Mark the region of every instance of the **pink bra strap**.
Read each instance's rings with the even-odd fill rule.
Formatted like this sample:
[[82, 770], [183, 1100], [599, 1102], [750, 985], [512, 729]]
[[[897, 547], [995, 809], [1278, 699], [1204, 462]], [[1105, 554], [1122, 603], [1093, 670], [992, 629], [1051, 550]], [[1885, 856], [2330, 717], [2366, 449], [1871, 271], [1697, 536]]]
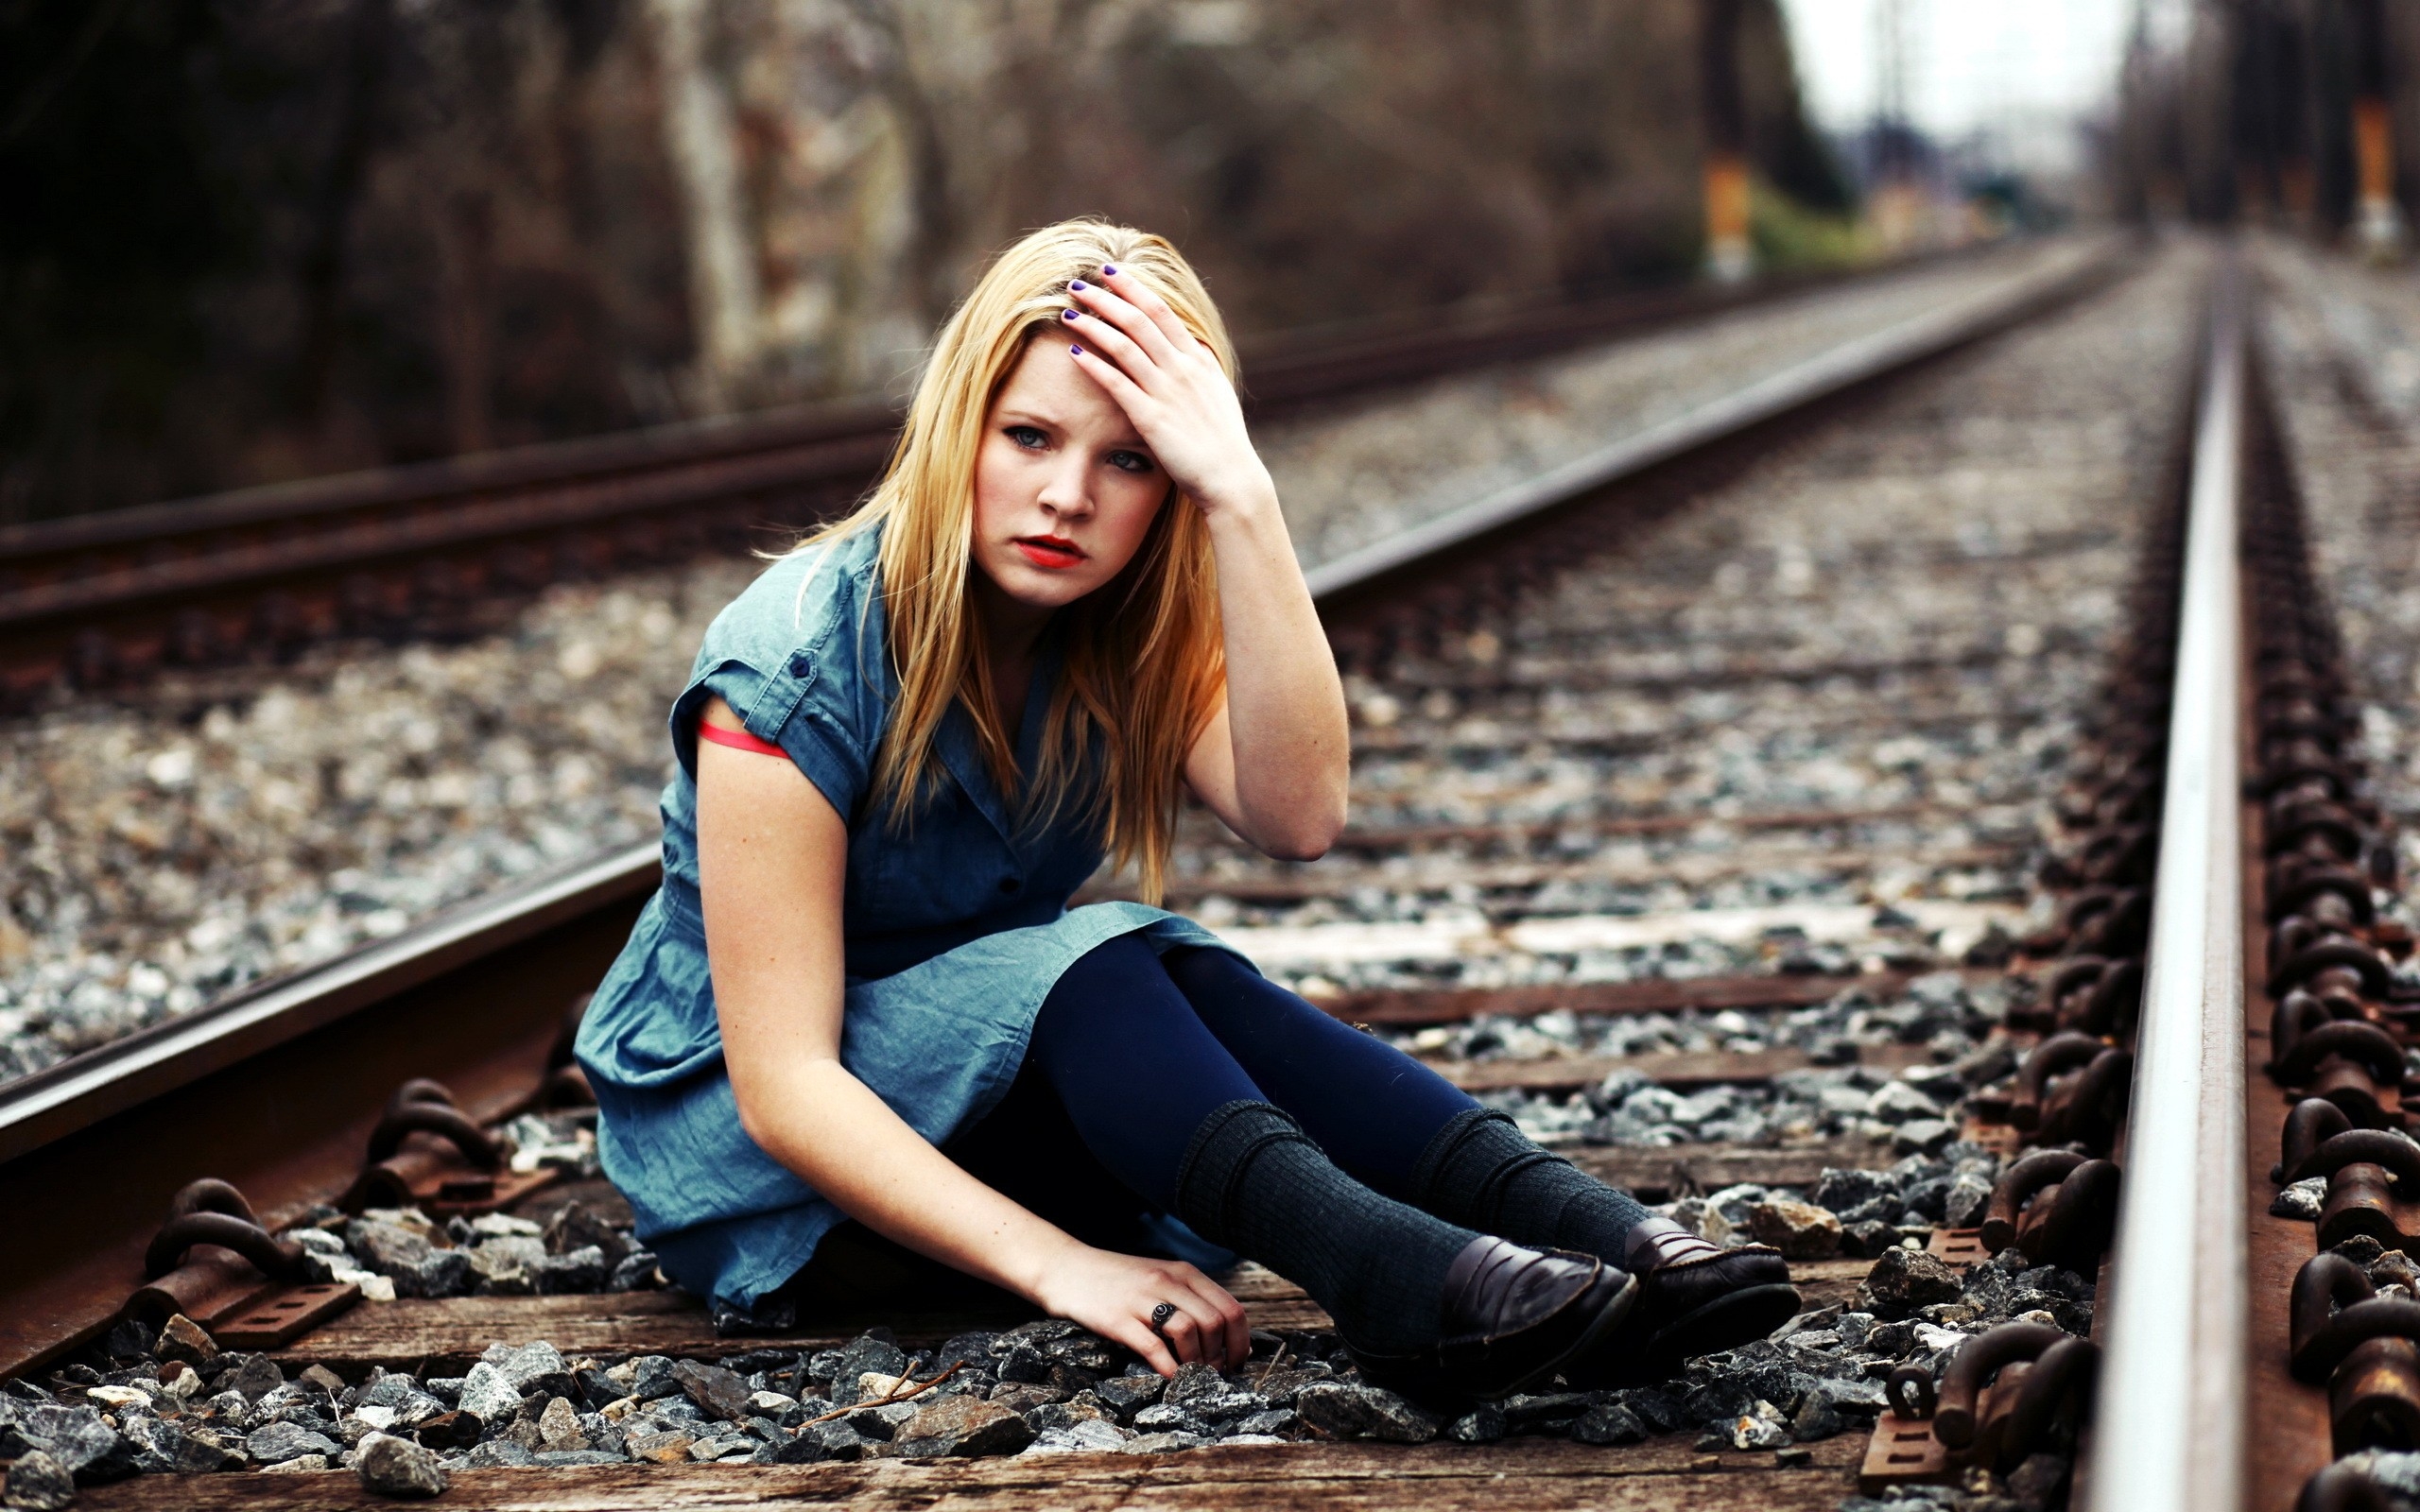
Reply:
[[739, 750], [772, 756], [787, 756], [780, 746], [760, 739], [743, 730], [729, 730], [709, 724], [701, 719], [698, 726], [698, 734], [700, 739]]

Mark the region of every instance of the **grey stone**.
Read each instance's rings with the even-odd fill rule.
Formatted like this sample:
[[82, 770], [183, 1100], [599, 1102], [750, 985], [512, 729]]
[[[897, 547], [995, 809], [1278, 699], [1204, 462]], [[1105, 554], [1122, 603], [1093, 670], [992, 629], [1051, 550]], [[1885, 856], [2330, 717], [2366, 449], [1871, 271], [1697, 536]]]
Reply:
[[1882, 1173], [1858, 1169], [1824, 1168], [1809, 1194], [1809, 1200], [1844, 1217], [1862, 1206], [1878, 1198], [1897, 1198], [1897, 1187]]
[[1886, 1221], [1865, 1220], [1843, 1224], [1841, 1254], [1853, 1259], [1873, 1259], [1898, 1246], [1901, 1237], [1893, 1225]]
[[1570, 1422], [1595, 1404], [1594, 1399], [1584, 1394], [1568, 1392], [1512, 1395], [1499, 1403], [1510, 1430], [1515, 1433], [1536, 1432]]
[[1734, 1448], [1741, 1450], [1766, 1450], [1785, 1447], [1791, 1441], [1788, 1424], [1780, 1411], [1772, 1402], [1759, 1399], [1738, 1417], [1732, 1426], [1731, 1440]]
[[700, 1463], [714, 1463], [725, 1460], [752, 1458], [758, 1445], [753, 1436], [743, 1433], [715, 1435], [693, 1442], [689, 1451], [690, 1460]]
[[599, 1290], [614, 1268], [598, 1246], [589, 1246], [557, 1256], [548, 1256], [535, 1269], [538, 1289], [542, 1295], [583, 1295]]
[[549, 1258], [543, 1242], [524, 1235], [492, 1236], [467, 1251], [474, 1290], [478, 1295], [508, 1296], [533, 1296], [537, 1290], [536, 1272]]
[[517, 1414], [523, 1395], [495, 1365], [483, 1360], [474, 1364], [464, 1380], [457, 1403], [458, 1411], [475, 1415], [484, 1422], [507, 1421]]
[[43, 1405], [27, 1408], [19, 1414], [15, 1431], [34, 1449], [44, 1452], [64, 1468], [78, 1485], [98, 1485], [134, 1474], [139, 1451], [104, 1421], [101, 1414], [87, 1406]]
[[329, 1454], [313, 1452], [262, 1467], [259, 1472], [274, 1474], [284, 1473], [294, 1474], [321, 1472], [333, 1469], [337, 1460]]
[[478, 1469], [504, 1468], [530, 1468], [538, 1463], [535, 1452], [510, 1438], [497, 1437], [481, 1442], [470, 1450], [461, 1462], [464, 1468]]
[[141, 1411], [126, 1411], [118, 1415], [118, 1433], [133, 1449], [136, 1473], [168, 1473], [177, 1471], [183, 1449], [183, 1435], [180, 1427]]
[[1801, 1443], [1817, 1442], [1836, 1435], [1847, 1426], [1838, 1409], [1828, 1397], [1819, 1391], [1809, 1391], [1789, 1421], [1789, 1435], [1793, 1441]]
[[774, 1446], [770, 1463], [793, 1465], [816, 1463], [827, 1458], [829, 1452], [821, 1435], [812, 1430], [804, 1430]]
[[258, 1355], [251, 1355], [216, 1379], [216, 1390], [238, 1392], [250, 1401], [258, 1401], [284, 1383], [283, 1373], [275, 1363]]
[[500, 1345], [491, 1347], [482, 1357], [484, 1362], [495, 1367], [517, 1394], [525, 1397], [540, 1389], [550, 1395], [569, 1397], [575, 1390], [565, 1361], [553, 1345], [541, 1341], [515, 1349]]
[[1650, 1435], [1650, 1430], [1636, 1414], [1619, 1403], [1606, 1403], [1590, 1408], [1572, 1423], [1569, 1435], [1580, 1442], [1603, 1446], [1620, 1446], [1641, 1442]]
[[53, 1455], [38, 1449], [18, 1456], [7, 1469], [5, 1484], [0, 1484], [0, 1504], [18, 1512], [59, 1512], [75, 1501], [76, 1484], [71, 1472]]
[[585, 1248], [596, 1248], [605, 1266], [615, 1266], [634, 1251], [631, 1238], [607, 1216], [586, 1202], [576, 1201], [565, 1204], [547, 1224], [544, 1231], [544, 1247], [556, 1256], [568, 1255]]
[[188, 1421], [180, 1425], [180, 1441], [174, 1472], [184, 1474], [203, 1474], [242, 1469], [247, 1462], [240, 1441], [209, 1425]]
[[458, 1295], [466, 1287], [471, 1272], [470, 1256], [464, 1251], [436, 1246], [426, 1237], [398, 1224], [364, 1217], [348, 1223], [344, 1237], [347, 1247], [361, 1260], [362, 1268], [392, 1279], [398, 1297], [439, 1297]]
[[182, 1314], [175, 1314], [164, 1324], [155, 1345], [157, 1355], [163, 1361], [174, 1361], [199, 1366], [216, 1358], [219, 1351], [211, 1335]]
[[252, 1460], [265, 1465], [281, 1463], [307, 1454], [321, 1454], [332, 1458], [342, 1452], [340, 1446], [325, 1435], [287, 1422], [276, 1422], [250, 1435], [246, 1445]]
[[[859, 1378], [866, 1373], [877, 1373], [895, 1377], [904, 1373], [909, 1359], [893, 1340], [871, 1332], [858, 1338], [839, 1351], [834, 1366], [831, 1395], [835, 1406], [852, 1405], [859, 1400]], [[1028, 1379], [1044, 1379], [1048, 1368], [1034, 1355], [1036, 1373]], [[1000, 1379], [1010, 1379], [1004, 1370]]]
[[597, 1449], [576, 1450], [539, 1450], [535, 1455], [535, 1463], [542, 1468], [571, 1468], [628, 1463], [620, 1452]]
[[1335, 1436], [1345, 1438], [1366, 1437], [1404, 1443], [1426, 1443], [1437, 1437], [1441, 1425], [1437, 1418], [1393, 1392], [1367, 1385], [1323, 1383], [1304, 1388], [1297, 1395], [1294, 1407], [1305, 1424]]
[[1993, 1183], [1990, 1179], [1969, 1173], [1956, 1177], [1945, 1196], [1943, 1221], [1947, 1227], [1955, 1228], [1974, 1228], [1979, 1225], [1989, 1203]]
[[1094, 1389], [1104, 1405], [1122, 1418], [1130, 1418], [1135, 1410], [1160, 1400], [1167, 1383], [1165, 1378], [1151, 1374], [1144, 1376], [1124, 1376], [1104, 1380]]
[[486, 1421], [477, 1413], [449, 1408], [414, 1425], [419, 1442], [434, 1449], [467, 1448], [478, 1442], [486, 1432]]
[[1957, 1134], [1956, 1125], [1935, 1118], [1920, 1118], [1899, 1125], [1893, 1135], [1893, 1150], [1904, 1153], [1936, 1153], [1954, 1141]]
[[426, 1499], [441, 1495], [448, 1488], [449, 1478], [437, 1454], [429, 1449], [392, 1435], [374, 1434], [362, 1440], [356, 1449], [354, 1467], [363, 1486], [375, 1494], [401, 1499]]
[[1945, 1263], [1925, 1251], [1895, 1248], [1884, 1251], [1860, 1285], [1856, 1297], [1858, 1309], [1881, 1317], [1899, 1318], [1925, 1305], [1956, 1301], [1962, 1294], [1962, 1278]]
[[862, 1458], [867, 1449], [867, 1440], [841, 1419], [804, 1426], [800, 1430], [800, 1437], [814, 1436], [821, 1447], [823, 1457], [842, 1461], [854, 1461]]
[[887, 1442], [895, 1438], [901, 1426], [916, 1417], [923, 1405], [917, 1402], [889, 1402], [858, 1408], [849, 1413], [844, 1422], [867, 1441]]
[[1298, 1414], [1290, 1408], [1276, 1408], [1272, 1407], [1247, 1415], [1234, 1425], [1235, 1433], [1260, 1435], [1283, 1435], [1292, 1431], [1299, 1423]]
[[1906, 1081], [1893, 1079], [1872, 1094], [1867, 1106], [1867, 1116], [1889, 1124], [1903, 1125], [1913, 1120], [1937, 1120], [1941, 1109], [1937, 1102]]
[[683, 1394], [710, 1418], [735, 1421], [747, 1416], [752, 1391], [745, 1378], [731, 1370], [683, 1359], [674, 1365], [672, 1374]]
[[2315, 1223], [2323, 1212], [2327, 1196], [2328, 1177], [2318, 1177], [2282, 1186], [2269, 1207], [2269, 1215]]
[[569, 1400], [560, 1396], [548, 1398], [538, 1425], [542, 1450], [554, 1452], [585, 1451], [592, 1447], [579, 1424], [579, 1417]]
[[909, 1457], [956, 1456], [968, 1457], [1017, 1453], [1033, 1441], [1035, 1430], [1017, 1414], [994, 1403], [964, 1395], [947, 1397], [919, 1410], [895, 1435], [901, 1453]]
[[674, 1372], [674, 1363], [665, 1356], [644, 1356], [631, 1363], [632, 1374], [630, 1394], [642, 1402], [680, 1394], [683, 1388]]
[[1495, 1406], [1482, 1403], [1452, 1420], [1443, 1431], [1444, 1436], [1456, 1442], [1474, 1445], [1496, 1442], [1506, 1435], [1508, 1427], [1504, 1414]]
[[631, 1434], [625, 1442], [625, 1453], [632, 1460], [666, 1464], [688, 1462], [690, 1447], [697, 1442], [697, 1435], [679, 1430]]
[[1235, 1386], [1209, 1366], [1190, 1362], [1179, 1367], [1177, 1375], [1168, 1382], [1162, 1400], [1167, 1404], [1182, 1408], [1191, 1416], [1203, 1421], [1217, 1422], [1264, 1409], [1268, 1400], [1251, 1391]]
[[1132, 1425], [1136, 1431], [1146, 1433], [1183, 1433], [1201, 1435], [1210, 1432], [1209, 1426], [1181, 1407], [1163, 1400], [1138, 1410], [1132, 1418]]
[[632, 1251], [614, 1265], [603, 1290], [617, 1292], [657, 1289], [665, 1284], [658, 1271], [658, 1259], [651, 1251], [638, 1249]]
[[1011, 1411], [1027, 1413], [1035, 1408], [1066, 1400], [1069, 1394], [1055, 1387], [1045, 1384], [1014, 1383], [1000, 1385], [990, 1393], [988, 1400]]
[[1067, 1426], [1044, 1430], [1020, 1452], [1027, 1455], [1075, 1452], [1111, 1452], [1123, 1451], [1130, 1436], [1113, 1423], [1099, 1419], [1086, 1419]]
[[1823, 1260], [1839, 1253], [1842, 1235], [1841, 1223], [1832, 1212], [1819, 1205], [1783, 1200], [1772, 1200], [1752, 1205], [1747, 1212], [1749, 1231], [1757, 1242], [1772, 1246], [1788, 1259]]
[[1176, 1452], [1203, 1447], [1212, 1440], [1186, 1434], [1170, 1432], [1140, 1435], [1125, 1442], [1119, 1452], [1135, 1454]]

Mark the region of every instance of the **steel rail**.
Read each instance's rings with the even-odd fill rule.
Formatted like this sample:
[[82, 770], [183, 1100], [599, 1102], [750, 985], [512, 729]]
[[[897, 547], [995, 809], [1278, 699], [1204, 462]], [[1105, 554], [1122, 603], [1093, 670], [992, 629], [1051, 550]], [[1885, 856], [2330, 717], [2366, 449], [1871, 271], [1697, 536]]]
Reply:
[[[84, 1204], [55, 1244], [94, 1257], [70, 1267], [0, 1242], [0, 1375], [71, 1348], [106, 1322], [106, 1314], [70, 1316], [94, 1270], [134, 1262], [167, 1192], [197, 1174], [233, 1177], [266, 1211], [322, 1194], [334, 1143], [364, 1135], [384, 1092], [360, 1089], [411, 1073], [451, 1080], [475, 1110], [483, 1090], [527, 1075], [496, 1074], [499, 1058], [541, 1053], [564, 1004], [554, 978], [601, 972], [659, 871], [656, 844], [616, 850], [449, 910], [391, 938], [252, 988], [211, 1006], [0, 1087], [0, 1184], [65, 1205], [77, 1198], [83, 1171], [155, 1149], [147, 1119], [222, 1118], [228, 1107], [292, 1101], [275, 1111], [278, 1126], [222, 1131], [212, 1154], [226, 1169], [182, 1171], [176, 1161], [147, 1160], [141, 1181], [161, 1191], [121, 1191], [113, 1203]], [[1451, 531], [1424, 533], [1420, 549], [1372, 550], [1309, 575], [1322, 610], [1408, 568], [1446, 562], [1481, 537], [1634, 478], [1685, 455], [1743, 439], [1778, 418], [1847, 394], [2075, 299], [2122, 272], [2121, 241], [2093, 242], [1984, 296], [1830, 352], [1658, 427], [1654, 443], [1557, 471], [1552, 486], [1524, 490], [1518, 508], [1495, 501], [1484, 524], [1466, 509]], [[297, 1068], [323, 1066], [305, 1094], [287, 1093]]]
[[2103, 1299], [2106, 1349], [2091, 1456], [2088, 1496], [2095, 1512], [2229, 1512], [2241, 1505], [2245, 1465], [2248, 1277], [2241, 1175], [2245, 1165], [2240, 723], [2242, 660], [2238, 514], [2244, 396], [2243, 278], [2231, 258], [2214, 283], [2192, 461], [2184, 581], [2161, 834], [2111, 1296]]
[[[367, 508], [421, 504], [538, 485], [562, 485], [630, 472], [823, 443], [889, 438], [903, 412], [889, 399], [859, 398], [658, 424], [631, 430], [248, 488], [48, 521], [0, 525], [0, 569], [112, 546], [159, 544], [255, 526], [306, 524]], [[1845, 272], [1774, 275], [1737, 288], [1700, 284], [1456, 313], [1440, 319], [1436, 313], [1279, 333], [1245, 342], [1248, 403], [1260, 410], [1281, 409], [1391, 383], [1415, 381], [1486, 363], [1525, 358], [1909, 271], [1913, 262], [1945, 263], [1964, 253], [1900, 260]]]
[[1987, 335], [2097, 274], [2115, 251], [2110, 242], [2077, 247], [2047, 267], [1832, 349], [1499, 491], [1315, 568], [1307, 576], [1315, 598], [1336, 597], [1594, 491]]

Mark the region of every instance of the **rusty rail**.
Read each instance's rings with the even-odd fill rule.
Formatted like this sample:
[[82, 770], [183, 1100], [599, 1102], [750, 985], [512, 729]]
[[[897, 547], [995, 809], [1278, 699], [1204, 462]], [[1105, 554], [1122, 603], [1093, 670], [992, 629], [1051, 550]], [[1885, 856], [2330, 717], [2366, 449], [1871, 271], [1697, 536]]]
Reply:
[[[788, 408], [294, 482], [0, 529], [0, 710], [27, 704], [56, 684], [95, 689], [136, 680], [157, 669], [288, 656], [312, 640], [341, 634], [395, 638], [480, 631], [499, 610], [550, 581], [661, 562], [709, 549], [735, 550], [843, 509], [876, 475], [891, 447], [899, 412], [888, 401], [871, 399]], [[1338, 397], [1500, 362], [1527, 359], [1900, 269], [1895, 263], [1852, 272], [1776, 277], [1743, 288], [1687, 287], [1284, 335], [1252, 347], [1248, 405], [1261, 419]]]
[[2239, 742], [2242, 669], [2238, 511], [2244, 366], [2241, 275], [2231, 264], [2216, 283], [2192, 467], [2185, 581], [2157, 877], [2106, 1341], [2108, 1349], [2091, 1464], [2090, 1497], [2095, 1512], [2215, 1512], [2241, 1505], [2245, 1435], [2247, 1281], [2241, 1185], [2245, 1143]]

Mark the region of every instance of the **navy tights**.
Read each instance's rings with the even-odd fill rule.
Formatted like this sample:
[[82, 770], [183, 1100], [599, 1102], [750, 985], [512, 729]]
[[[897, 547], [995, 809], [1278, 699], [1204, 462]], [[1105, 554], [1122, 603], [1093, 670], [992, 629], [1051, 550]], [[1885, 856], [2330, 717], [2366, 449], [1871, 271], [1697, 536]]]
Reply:
[[999, 1107], [949, 1144], [949, 1153], [971, 1173], [1093, 1244], [1123, 1237], [1138, 1199], [1162, 1212], [1173, 1211], [1178, 1170], [1189, 1142], [1211, 1110], [1239, 1099], [1270, 1103], [1291, 1114], [1337, 1165], [1366, 1186], [1402, 1201], [1409, 1199], [1414, 1166], [1435, 1134], [1452, 1118], [1477, 1106], [1467, 1095], [1403, 1052], [1335, 1020], [1219, 949], [1186, 949], [1160, 956], [1139, 936], [1128, 935], [1095, 948], [1063, 973], [1044, 1003], [1019, 1078]]

